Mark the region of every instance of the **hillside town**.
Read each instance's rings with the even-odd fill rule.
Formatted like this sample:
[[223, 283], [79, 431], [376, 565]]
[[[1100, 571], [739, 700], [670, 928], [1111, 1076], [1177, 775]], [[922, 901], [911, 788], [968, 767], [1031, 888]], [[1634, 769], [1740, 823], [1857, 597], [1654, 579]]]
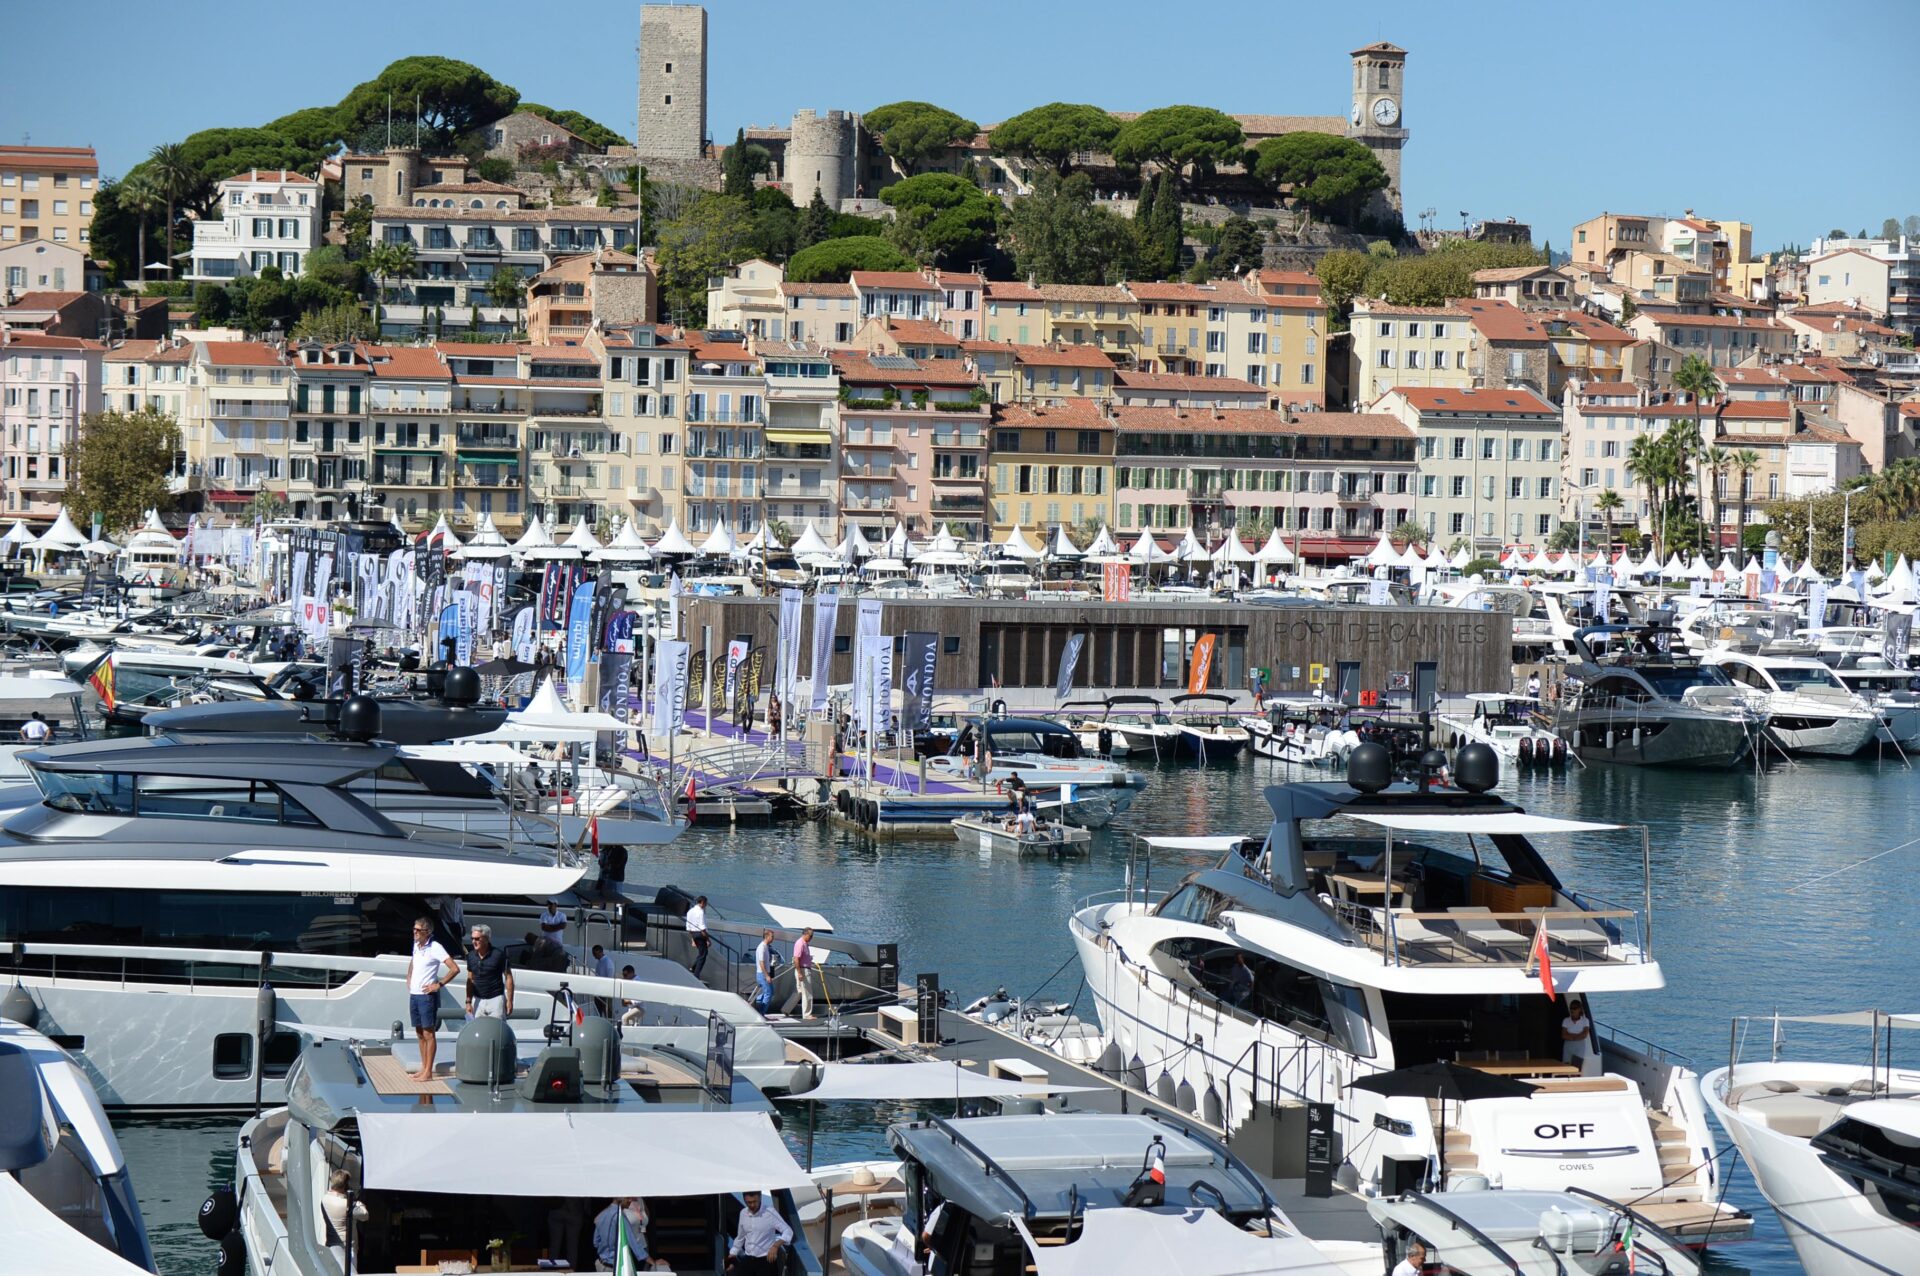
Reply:
[[[1383, 534], [1481, 557], [1624, 541], [1755, 549], [1777, 508], [1885, 475], [1920, 446], [1920, 224], [1889, 219], [1881, 234], [1820, 234], [1802, 251], [1759, 252], [1737, 209], [1666, 216], [1597, 211], [1548, 250], [1526, 224], [1489, 222], [1450, 232], [1404, 226], [1399, 157], [1410, 139], [1406, 50], [1385, 42], [1353, 50], [1350, 109], [1328, 116], [1236, 116], [1184, 106], [1163, 126], [1058, 103], [985, 128], [926, 103], [816, 112], [718, 144], [707, 135], [706, 13], [698, 5], [643, 9], [638, 139], [460, 85], [439, 145], [389, 118], [306, 166], [228, 168], [164, 148], [122, 181], [104, 181], [87, 145], [0, 147], [0, 369], [5, 418], [0, 515], [42, 532], [74, 499], [82, 433], [151, 408], [178, 430], [173, 459], [129, 508], [160, 507], [167, 522], [374, 519], [453, 528], [632, 524], [640, 534], [863, 533], [1091, 539], [1093, 531], [1262, 543], [1277, 530], [1301, 561], [1331, 566], [1367, 552]], [[1088, 250], [1041, 243], [1032, 216], [1088, 222]]]

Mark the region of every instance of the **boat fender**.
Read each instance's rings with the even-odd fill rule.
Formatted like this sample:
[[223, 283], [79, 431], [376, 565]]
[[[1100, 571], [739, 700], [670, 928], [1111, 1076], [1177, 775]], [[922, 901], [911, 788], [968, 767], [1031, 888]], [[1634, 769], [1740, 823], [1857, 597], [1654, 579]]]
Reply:
[[1608, 730], [1605, 735], [1605, 746], [1607, 750], [1611, 751], [1615, 748], [1616, 742], [1616, 736], [1614, 731]]
[[1529, 737], [1523, 737], [1518, 743], [1517, 747], [1519, 764], [1524, 767], [1532, 764], [1534, 760], [1534, 741]]
[[1111, 754], [1113, 750], [1113, 736], [1111, 730], [1103, 727], [1098, 734], [1098, 746], [1101, 753], [1106, 754]]
[[198, 1223], [203, 1235], [209, 1239], [217, 1241], [228, 1235], [233, 1229], [237, 1220], [237, 1203], [232, 1188], [217, 1188], [203, 1202], [198, 1211]]
[[1006, 712], [1006, 703], [1004, 699], [995, 699], [992, 704], [992, 713], [996, 716], [1004, 716]]
[[1170, 1075], [1164, 1067], [1154, 1085], [1153, 1093], [1158, 1101], [1167, 1105], [1173, 1105], [1175, 1097], [1175, 1087]]
[[1176, 1088], [1175, 1097], [1175, 1103], [1180, 1109], [1190, 1115], [1197, 1111], [1196, 1092], [1189, 1080], [1183, 1079]]
[[1126, 1082], [1134, 1088], [1142, 1092], [1146, 1091], [1147, 1083], [1144, 1062], [1136, 1051], [1128, 1060], [1126, 1070]]
[[996, 794], [1004, 795], [1006, 788], [1006, 781], [1004, 778], [995, 782], [995, 790]]
[[1634, 749], [1639, 750], [1642, 746], [1642, 729], [1636, 726], [1632, 731], [1631, 742]]
[[215, 1269], [217, 1276], [245, 1276], [247, 1265], [247, 1257], [244, 1239], [237, 1231], [223, 1236], [219, 1242], [220, 1256]]
[[30, 994], [16, 983], [0, 999], [0, 1020], [18, 1023], [30, 1029], [36, 1027], [39, 1011]]
[[1204, 1122], [1217, 1127], [1222, 1125], [1224, 1115], [1222, 1098], [1211, 1081], [1201, 1098], [1201, 1114]]

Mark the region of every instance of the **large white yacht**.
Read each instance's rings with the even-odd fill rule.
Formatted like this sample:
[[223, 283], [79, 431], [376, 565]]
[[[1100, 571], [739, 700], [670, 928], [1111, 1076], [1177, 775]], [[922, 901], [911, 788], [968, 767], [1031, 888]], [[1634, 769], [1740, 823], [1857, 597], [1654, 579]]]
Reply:
[[1862, 1013], [1750, 1019], [1751, 1026], [1814, 1022], [1851, 1031], [1870, 1026], [1873, 1044], [1868, 1061], [1854, 1064], [1779, 1060], [1733, 1063], [1701, 1078], [1706, 1105], [1732, 1138], [1780, 1220], [1808, 1276], [1889, 1276], [1920, 1271], [1920, 1070], [1893, 1066], [1890, 1057], [1896, 1028], [1920, 1028], [1920, 1016]]
[[[1173, 839], [1180, 850], [1220, 849], [1218, 866], [1190, 874], [1158, 901], [1142, 889], [1080, 906], [1069, 924], [1108, 1043], [1099, 1066], [1237, 1130], [1292, 1101], [1335, 1105], [1334, 1141], [1342, 1179], [1360, 1190], [1397, 1190], [1410, 1157], [1433, 1177], [1475, 1175], [1503, 1188], [1580, 1189], [1638, 1203], [1669, 1232], [1733, 1239], [1751, 1229], [1742, 1212], [1716, 1203], [1722, 1172], [1688, 1063], [1605, 1022], [1608, 998], [1661, 988], [1665, 977], [1651, 950], [1651, 881], [1635, 905], [1615, 905], [1564, 887], [1529, 838], [1602, 834], [1620, 827], [1533, 816], [1490, 792], [1498, 767], [1486, 746], [1470, 745], [1455, 758], [1461, 790], [1394, 784], [1382, 749], [1356, 749], [1347, 783], [1291, 783], [1266, 790], [1274, 821], [1264, 838]], [[1443, 1112], [1425, 1100], [1381, 1097], [1348, 1086], [1366, 1076], [1443, 1059], [1535, 1082], [1530, 1097], [1472, 1100]], [[1576, 995], [1596, 1012], [1597, 1061], [1563, 1063], [1562, 1020]], [[1531, 953], [1546, 943], [1555, 998], [1549, 1001]], [[1648, 863], [1644, 829], [1631, 831], [1644, 866]]]
[[[486, 922], [519, 965], [520, 937], [535, 930], [547, 900], [569, 916], [563, 941], [576, 963], [595, 942], [638, 972], [630, 994], [651, 1008], [638, 1041], [702, 1049], [710, 1012], [735, 1024], [740, 1069], [759, 1084], [777, 1084], [797, 1066], [775, 1031], [734, 993], [705, 985], [660, 951], [647, 909], [618, 891], [610, 903], [586, 878], [591, 860], [395, 822], [369, 801], [362, 783], [396, 765], [397, 749], [385, 744], [162, 736], [57, 746], [21, 756], [43, 798], [0, 821], [0, 962], [17, 990], [8, 1005], [73, 1051], [109, 1108], [127, 1110], [242, 1109], [278, 1098], [302, 1031], [382, 1035], [405, 1018], [405, 960], [414, 919], [431, 918], [447, 950], [459, 953], [467, 924]], [[536, 1033], [554, 975], [534, 980], [515, 1029]], [[705, 977], [738, 979], [736, 960], [717, 957]], [[443, 1017], [459, 1020], [457, 988], [443, 992]]]
[[1856, 696], [1827, 665], [1813, 658], [1772, 655], [1715, 646], [1702, 652], [1701, 663], [1721, 669], [1763, 719], [1769, 736], [1788, 753], [1849, 757], [1872, 745], [1883, 724], [1880, 713]]

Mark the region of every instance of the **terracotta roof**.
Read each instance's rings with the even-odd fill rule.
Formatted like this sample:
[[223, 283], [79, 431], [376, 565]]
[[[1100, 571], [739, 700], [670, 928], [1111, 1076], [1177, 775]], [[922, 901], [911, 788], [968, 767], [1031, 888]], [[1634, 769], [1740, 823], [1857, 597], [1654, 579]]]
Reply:
[[503, 342], [499, 343], [463, 342], [440, 340], [434, 346], [444, 355], [460, 358], [478, 358], [511, 359], [530, 347], [523, 343]]
[[86, 293], [79, 291], [36, 291], [21, 294], [7, 309], [14, 310], [60, 310], [86, 297]]
[[279, 367], [287, 365], [283, 351], [264, 342], [210, 342], [201, 343], [200, 349], [204, 351], [210, 364], [214, 366], [241, 367]]
[[1263, 388], [1246, 381], [1232, 378], [1144, 372], [1123, 370], [1116, 373], [1116, 384], [1125, 388], [1201, 394], [1265, 394]]
[[1406, 306], [1394, 305], [1377, 299], [1354, 298], [1353, 305], [1356, 312], [1363, 310], [1370, 318], [1393, 318], [1397, 317], [1418, 318], [1467, 319], [1466, 313], [1450, 305], [1437, 307], [1423, 306]]
[[1139, 301], [1167, 301], [1202, 304], [1236, 304], [1252, 306], [1265, 303], [1265, 299], [1228, 280], [1209, 284], [1128, 282], [1123, 287]]
[[1267, 409], [1224, 409], [1115, 406], [1110, 410], [1121, 430], [1134, 432], [1233, 433], [1298, 436], [1412, 438], [1415, 432], [1392, 416], [1378, 413], [1345, 413], [1311, 412], [1290, 415]]
[[1903, 401], [1898, 406], [1899, 416], [1920, 418], [1920, 402], [1912, 401]]
[[937, 290], [939, 286], [919, 273], [903, 271], [853, 271], [849, 282], [857, 288], [885, 288], [930, 291]]
[[1544, 273], [1557, 273], [1552, 267], [1544, 265], [1489, 268], [1473, 272], [1472, 279], [1477, 283], [1517, 282]]
[[372, 364], [375, 376], [402, 379], [451, 380], [451, 373], [439, 355], [432, 347], [410, 346], [381, 346], [364, 344], [359, 348]]
[[901, 342], [959, 348], [962, 342], [937, 324], [923, 320], [884, 318], [884, 330]]
[[1263, 269], [1255, 272], [1254, 277], [1262, 287], [1277, 286], [1311, 286], [1317, 291], [1320, 287], [1319, 277], [1310, 271], [1301, 271], [1278, 269]]
[[1835, 301], [1822, 303], [1799, 305], [1782, 315], [1782, 318], [1818, 316], [1872, 319], [1876, 317], [1874, 312], [1848, 302]]
[[935, 273], [941, 285], [950, 285], [981, 287], [987, 282], [984, 276], [974, 272], [950, 272], [937, 270]]
[[29, 349], [104, 350], [104, 345], [97, 341], [76, 337], [50, 335], [34, 331], [14, 330], [7, 333], [4, 348], [24, 347]]
[[98, 171], [97, 157], [92, 147], [62, 147], [0, 146], [0, 168], [13, 169], [32, 169], [48, 171]]
[[442, 209], [395, 206], [376, 208], [373, 213], [375, 223], [434, 221], [469, 221], [479, 224], [499, 222], [590, 222], [606, 224], [632, 225], [635, 219], [631, 210], [569, 205], [537, 209]]
[[783, 295], [804, 297], [834, 297], [851, 299], [855, 295], [852, 286], [846, 283], [822, 282], [815, 283], [805, 282], [784, 281], [778, 285], [778, 289]]
[[[539, 361], [554, 361], [592, 363], [597, 364], [598, 358], [589, 348], [579, 345], [560, 344], [554, 345], [525, 347], [530, 358]], [[737, 345], [732, 348], [744, 351], [744, 345]]]
[[1467, 313], [1472, 324], [1487, 340], [1504, 342], [1547, 341], [1548, 333], [1531, 312], [1522, 310], [1503, 300], [1481, 299], [1460, 299], [1453, 304]]
[[1675, 399], [1646, 405], [1638, 410], [1640, 416], [1656, 418], [1668, 417], [1691, 420], [1697, 417], [1711, 419], [1717, 416], [1722, 420], [1788, 420], [1796, 405], [1786, 400], [1716, 400], [1701, 404]]
[[1115, 421], [1104, 412], [1098, 403], [1087, 399], [1067, 399], [1060, 406], [1005, 405], [994, 408], [994, 425], [1007, 427], [1038, 426], [1084, 429], [1114, 429]]
[[106, 362], [146, 362], [164, 344], [157, 340], [126, 340], [116, 345], [107, 351]]
[[1747, 328], [1775, 331], [1784, 331], [1783, 325], [1773, 318], [1753, 318], [1736, 316], [1695, 314], [1649, 314], [1649, 318], [1661, 327], [1694, 327]]
[[1634, 345], [1641, 340], [1629, 332], [1603, 320], [1582, 311], [1568, 310], [1538, 312], [1541, 319], [1565, 322], [1588, 340], [1600, 344]]
[[1556, 410], [1529, 390], [1432, 388], [1428, 387], [1395, 387], [1388, 392], [1400, 396], [1412, 407], [1421, 412], [1431, 411], [1479, 414], [1484, 413], [1558, 415]]
[[759, 363], [758, 356], [750, 350], [745, 342], [697, 342], [690, 346], [692, 358], [698, 361], [720, 363]]
[[1050, 301], [1113, 303], [1125, 305], [1134, 303], [1134, 299], [1125, 289], [1118, 286], [1097, 286], [1050, 284], [1037, 286], [1037, 291], [1043, 299]]
[[986, 298], [991, 301], [1018, 301], [1036, 302], [1044, 300], [1044, 296], [1037, 287], [1022, 281], [1004, 281], [988, 280], [985, 286]]
[[263, 170], [251, 169], [230, 175], [225, 181], [271, 182], [285, 184], [315, 184], [314, 179], [290, 170], [276, 169]]
[[514, 186], [479, 180], [450, 183], [435, 183], [414, 187], [413, 198], [428, 198], [449, 193], [481, 193], [520, 194], [519, 189]]
[[928, 385], [978, 385], [978, 376], [966, 368], [963, 361], [952, 359], [911, 360], [900, 356], [879, 356], [890, 360], [899, 359], [914, 366], [899, 368], [876, 366], [871, 355], [864, 352], [835, 350], [830, 354], [841, 379], [861, 383], [873, 383], [909, 386]]
[[1005, 347], [1011, 351], [1017, 363], [1039, 366], [1092, 368], [1111, 370], [1114, 366], [1112, 358], [1103, 350], [1091, 345], [1020, 345], [1006, 342]]

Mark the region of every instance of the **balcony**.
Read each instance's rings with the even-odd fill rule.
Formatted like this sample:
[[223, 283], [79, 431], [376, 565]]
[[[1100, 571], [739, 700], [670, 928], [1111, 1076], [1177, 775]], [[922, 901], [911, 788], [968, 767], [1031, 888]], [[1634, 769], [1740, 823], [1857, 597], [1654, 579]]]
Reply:
[[984, 449], [986, 445], [986, 435], [984, 430], [941, 430], [936, 428], [932, 441], [935, 448], [974, 449]]
[[711, 424], [752, 425], [764, 426], [767, 420], [764, 411], [745, 412], [702, 409], [698, 412], [689, 411], [685, 421], [689, 426]]
[[67, 487], [67, 482], [64, 478], [27, 476], [9, 481], [13, 486], [24, 491], [64, 491]]
[[446, 404], [434, 404], [412, 401], [389, 403], [375, 403], [370, 406], [370, 412], [375, 416], [394, 415], [446, 415], [452, 411], [451, 406]]
[[1188, 353], [1189, 347], [1183, 344], [1161, 344], [1152, 348], [1158, 355], [1166, 356], [1185, 357]]
[[983, 515], [985, 508], [985, 496], [972, 497], [935, 495], [931, 503], [932, 512], [936, 515], [946, 514], [961, 515]]
[[520, 446], [518, 432], [511, 430], [501, 431], [485, 429], [475, 429], [463, 426], [456, 431], [455, 440], [456, 448], [465, 449], [517, 451]]
[[284, 420], [290, 416], [290, 405], [283, 401], [241, 400], [223, 400], [217, 398], [213, 401], [211, 415], [217, 418], [237, 418], [241, 419]]
[[453, 406], [451, 410], [463, 414], [490, 415], [522, 415], [528, 410], [520, 406], [502, 401], [489, 403], [464, 402]]
[[895, 472], [891, 466], [864, 466], [852, 464], [847, 464], [842, 467], [841, 473], [842, 477], [850, 480], [891, 481]]
[[767, 481], [763, 486], [766, 497], [781, 499], [828, 499], [834, 494], [830, 485], [823, 483], [805, 484], [796, 480]]
[[[596, 395], [581, 407], [560, 407], [548, 405], [540, 405], [528, 409], [528, 414], [536, 423], [543, 418], [557, 418], [567, 420], [570, 428], [583, 429], [582, 418], [596, 418], [602, 415], [601, 401]], [[586, 421], [584, 428], [608, 428], [603, 421]]]
[[495, 489], [519, 488], [522, 476], [516, 471], [492, 472], [470, 469], [461, 469], [455, 473], [454, 486], [461, 487]]
[[841, 510], [871, 512], [891, 512], [895, 506], [891, 497], [871, 497], [851, 495], [844, 495], [838, 504]]
[[1189, 485], [1186, 490], [1186, 497], [1190, 503], [1202, 505], [1225, 505], [1224, 490], [1205, 485]]
[[1341, 504], [1369, 504], [1374, 494], [1374, 490], [1372, 484], [1357, 484], [1338, 489], [1335, 494], [1337, 502]]
[[545, 497], [558, 497], [563, 498], [578, 497], [584, 495], [585, 489], [583, 485], [564, 482], [544, 482], [536, 485], [538, 493]]

